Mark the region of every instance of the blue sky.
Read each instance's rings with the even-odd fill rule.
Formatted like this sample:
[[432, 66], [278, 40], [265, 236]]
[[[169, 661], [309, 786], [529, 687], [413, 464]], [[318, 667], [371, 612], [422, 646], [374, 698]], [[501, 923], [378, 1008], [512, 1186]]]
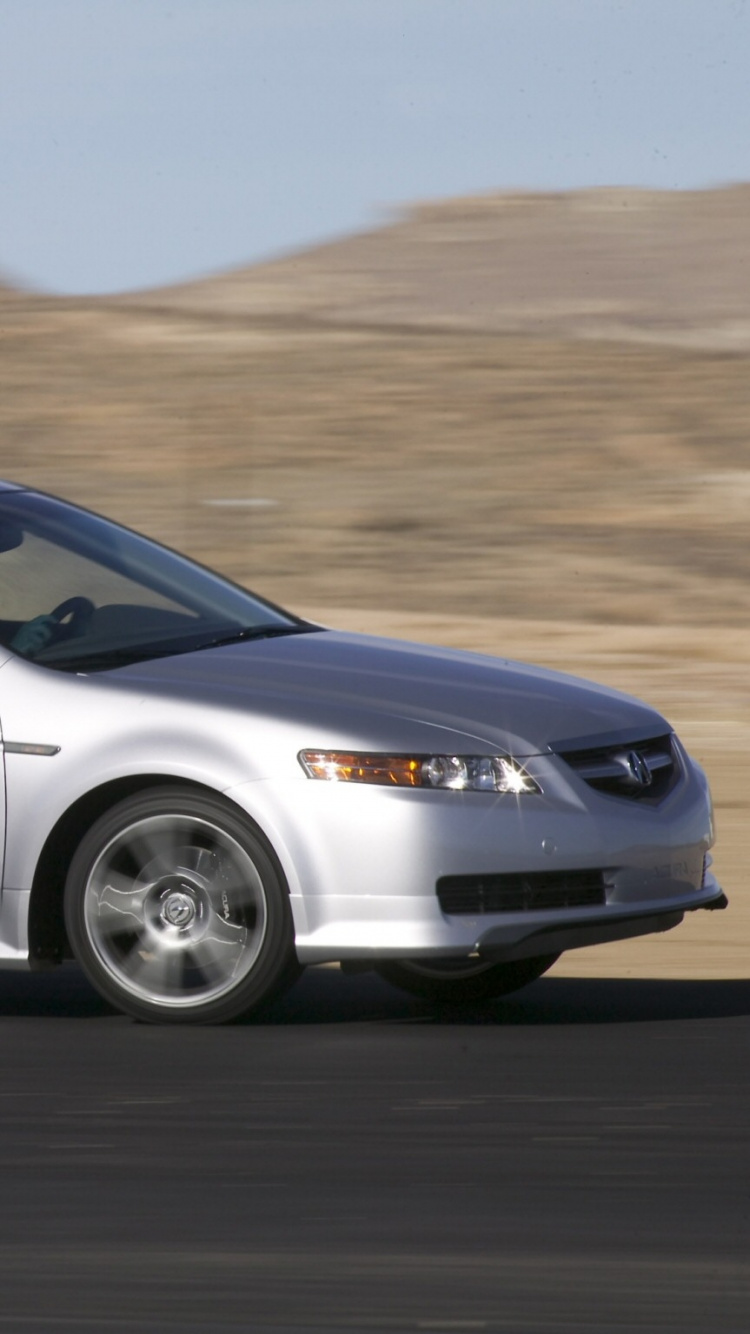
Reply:
[[400, 203], [503, 188], [552, 189], [614, 184], [688, 189], [750, 178], [750, 0], [0, 0], [0, 272], [15, 282], [62, 293], [107, 292], [165, 283], [249, 262], [385, 221]]

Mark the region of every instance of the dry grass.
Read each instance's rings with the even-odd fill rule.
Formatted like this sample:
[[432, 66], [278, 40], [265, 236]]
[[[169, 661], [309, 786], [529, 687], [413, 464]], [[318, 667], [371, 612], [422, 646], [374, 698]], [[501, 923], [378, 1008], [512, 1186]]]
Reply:
[[[5, 475], [46, 485], [161, 535], [246, 581], [260, 583], [280, 600], [462, 614], [548, 616], [621, 623], [744, 624], [750, 561], [745, 534], [750, 488], [746, 436], [750, 413], [750, 356], [474, 335], [357, 333], [214, 322], [176, 314], [169, 318], [68, 304], [6, 311], [0, 372], [0, 465]], [[271, 500], [269, 508], [215, 510], [205, 502], [220, 499]]]

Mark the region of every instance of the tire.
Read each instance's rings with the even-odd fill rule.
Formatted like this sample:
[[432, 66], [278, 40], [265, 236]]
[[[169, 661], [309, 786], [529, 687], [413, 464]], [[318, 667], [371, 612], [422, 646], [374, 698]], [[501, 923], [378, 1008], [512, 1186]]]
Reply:
[[396, 961], [385, 961], [377, 965], [377, 972], [388, 982], [411, 994], [431, 1000], [453, 1004], [466, 1004], [498, 997], [515, 991], [537, 979], [553, 965], [560, 954], [553, 954], [505, 963], [494, 963], [464, 959], [447, 959]]
[[65, 922], [72, 951], [94, 987], [118, 1009], [140, 1020], [173, 1023], [221, 1023], [239, 1018], [296, 980], [300, 971], [293, 948], [294, 934], [287, 887], [266, 845], [239, 812], [220, 799], [179, 787], [158, 787], [121, 802], [98, 820], [84, 837], [71, 862], [65, 888]]

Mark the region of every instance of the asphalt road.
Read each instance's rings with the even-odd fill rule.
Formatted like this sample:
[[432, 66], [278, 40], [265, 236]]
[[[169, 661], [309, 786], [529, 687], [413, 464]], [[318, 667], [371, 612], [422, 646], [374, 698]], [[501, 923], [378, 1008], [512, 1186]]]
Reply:
[[750, 982], [634, 982], [545, 978], [515, 997], [462, 1014], [407, 998], [371, 976], [345, 977], [333, 969], [311, 969], [290, 995], [253, 1021], [235, 1028], [186, 1030], [140, 1026], [107, 1010], [72, 966], [49, 975], [0, 974], [0, 1031], [4, 1074], [0, 1102], [0, 1331], [136, 1331], [140, 1334], [319, 1331], [617, 1331], [742, 1332], [750, 1329], [750, 1067]]

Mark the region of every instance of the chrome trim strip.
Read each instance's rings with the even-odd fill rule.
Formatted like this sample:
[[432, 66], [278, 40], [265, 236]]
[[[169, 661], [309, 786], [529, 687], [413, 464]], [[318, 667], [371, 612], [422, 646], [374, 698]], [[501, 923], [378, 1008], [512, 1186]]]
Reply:
[[1, 744], [4, 752], [10, 754], [19, 754], [50, 757], [55, 755], [60, 752], [61, 747], [57, 745], [49, 745], [34, 743], [4, 741]]

